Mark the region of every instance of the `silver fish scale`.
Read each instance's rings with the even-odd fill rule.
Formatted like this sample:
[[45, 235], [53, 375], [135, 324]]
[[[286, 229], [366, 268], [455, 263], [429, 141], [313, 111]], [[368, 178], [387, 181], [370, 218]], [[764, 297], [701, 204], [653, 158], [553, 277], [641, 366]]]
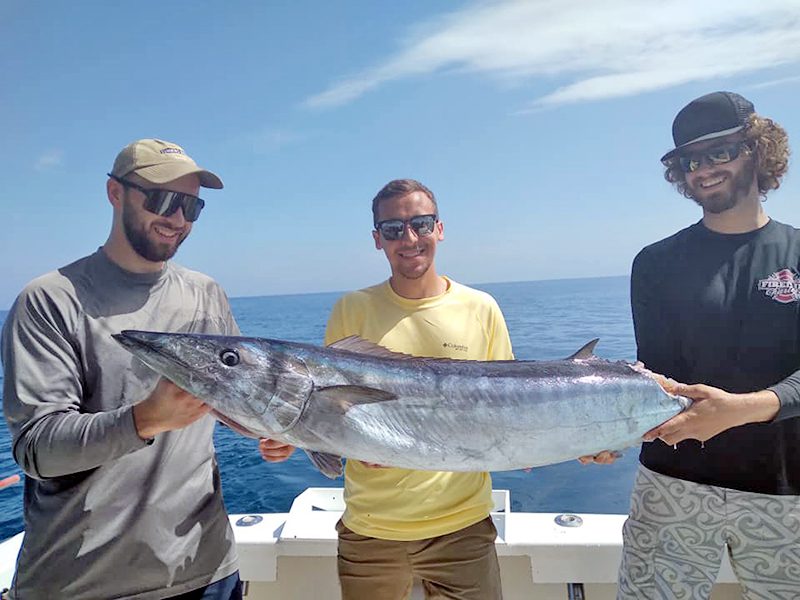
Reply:
[[605, 449], [616, 449], [636, 443], [640, 435], [678, 412], [681, 407], [675, 399], [664, 393], [655, 381], [634, 371], [627, 365], [596, 360], [566, 366], [548, 364], [543, 376], [531, 377], [530, 363], [522, 369], [514, 368], [514, 378], [501, 370], [475, 377], [465, 368], [466, 374], [448, 368], [440, 369], [441, 363], [426, 363], [411, 376], [406, 372], [378, 372], [362, 365], [359, 377], [344, 378], [364, 387], [379, 386], [397, 397], [393, 401], [357, 404], [348, 409], [341, 418], [332, 420], [318, 412], [303, 419], [302, 431], [292, 433], [307, 440], [323, 437], [331, 443], [321, 450], [332, 453], [345, 451], [352, 458], [410, 468], [448, 470], [499, 470], [559, 462]]

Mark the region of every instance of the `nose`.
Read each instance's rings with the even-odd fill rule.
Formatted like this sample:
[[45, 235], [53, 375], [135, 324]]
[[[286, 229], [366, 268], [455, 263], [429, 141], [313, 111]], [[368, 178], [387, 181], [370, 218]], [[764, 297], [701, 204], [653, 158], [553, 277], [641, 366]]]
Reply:
[[188, 221], [185, 218], [182, 206], [179, 206], [172, 214], [166, 217], [174, 227], [179, 228], [185, 226]]
[[714, 164], [712, 163], [710, 159], [705, 156], [701, 156], [695, 160], [699, 161], [697, 169], [693, 172], [696, 173], [704, 169], [708, 169], [713, 168]]
[[409, 222], [404, 223], [404, 227], [402, 239], [408, 238], [412, 241], [418, 240], [419, 236], [413, 228]]

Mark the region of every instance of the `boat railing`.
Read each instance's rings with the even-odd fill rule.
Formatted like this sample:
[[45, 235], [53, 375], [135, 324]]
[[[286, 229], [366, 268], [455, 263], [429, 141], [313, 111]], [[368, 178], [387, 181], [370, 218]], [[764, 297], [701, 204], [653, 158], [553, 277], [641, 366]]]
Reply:
[[[584, 599], [583, 585], [615, 584], [621, 556], [623, 515], [512, 512], [508, 490], [493, 490], [494, 507], [491, 514], [498, 531], [496, 546], [502, 569], [512, 563], [518, 577], [527, 581], [528, 586], [563, 586], [564, 594], [559, 597], [577, 600]], [[244, 581], [268, 587], [279, 580], [279, 560], [303, 559], [325, 559], [330, 579], [335, 580], [335, 560], [337, 549], [337, 534], [335, 528], [344, 508], [342, 488], [308, 488], [295, 498], [288, 513], [274, 513], [230, 515], [239, 554], [240, 575]], [[24, 534], [19, 534], [0, 544], [0, 589], [10, 585], [14, 562]], [[734, 583], [736, 579], [726, 556], [716, 583]]]

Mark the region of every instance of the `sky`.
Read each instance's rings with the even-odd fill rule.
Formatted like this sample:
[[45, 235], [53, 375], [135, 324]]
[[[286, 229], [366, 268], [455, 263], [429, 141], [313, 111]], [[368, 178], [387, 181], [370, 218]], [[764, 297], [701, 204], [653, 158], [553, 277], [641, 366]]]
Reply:
[[[119, 149], [137, 138], [156, 137], [179, 143], [201, 165], [221, 175], [226, 189], [203, 191], [206, 209], [174, 260], [215, 277], [232, 297], [348, 290], [372, 285], [388, 277], [388, 264], [371, 242], [371, 198], [389, 179], [415, 177], [435, 192], [446, 234], [437, 251], [437, 270], [465, 283], [626, 275], [637, 250], [700, 219], [699, 208], [665, 183], [659, 157], [672, 146], [671, 123], [678, 110], [692, 99], [715, 90], [734, 90], [753, 101], [758, 112], [779, 122], [794, 140], [800, 140], [800, 1], [794, 0], [526, 0], [486, 2], [262, 1], [82, 1], [4, 0], [0, 5], [0, 223], [0, 309], [7, 309], [28, 280], [93, 252], [108, 238], [112, 212], [105, 193], [106, 176]], [[780, 190], [770, 193], [764, 208], [773, 219], [800, 225], [800, 167], [791, 167]]]

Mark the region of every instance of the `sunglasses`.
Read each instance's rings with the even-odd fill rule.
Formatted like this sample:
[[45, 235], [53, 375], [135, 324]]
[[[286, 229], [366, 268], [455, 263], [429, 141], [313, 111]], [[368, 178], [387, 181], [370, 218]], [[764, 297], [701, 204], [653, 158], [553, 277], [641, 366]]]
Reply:
[[681, 170], [685, 173], [693, 172], [700, 168], [703, 162], [706, 161], [712, 166], [724, 164], [735, 160], [740, 154], [743, 148], [750, 148], [745, 142], [738, 142], [711, 147], [696, 154], [679, 155], [678, 160]]
[[180, 207], [183, 211], [186, 221], [193, 222], [197, 220], [205, 204], [203, 200], [196, 196], [164, 189], [154, 188], [148, 189], [132, 182], [118, 177], [109, 173], [108, 176], [125, 187], [134, 189], [142, 193], [145, 197], [144, 208], [151, 213], [166, 217], [173, 215]]
[[379, 232], [384, 239], [388, 241], [395, 241], [399, 240], [403, 237], [407, 225], [420, 237], [430, 235], [434, 230], [435, 224], [438, 220], [437, 214], [429, 214], [427, 215], [418, 215], [406, 220], [398, 219], [391, 219], [380, 221], [375, 224], [375, 230]]

